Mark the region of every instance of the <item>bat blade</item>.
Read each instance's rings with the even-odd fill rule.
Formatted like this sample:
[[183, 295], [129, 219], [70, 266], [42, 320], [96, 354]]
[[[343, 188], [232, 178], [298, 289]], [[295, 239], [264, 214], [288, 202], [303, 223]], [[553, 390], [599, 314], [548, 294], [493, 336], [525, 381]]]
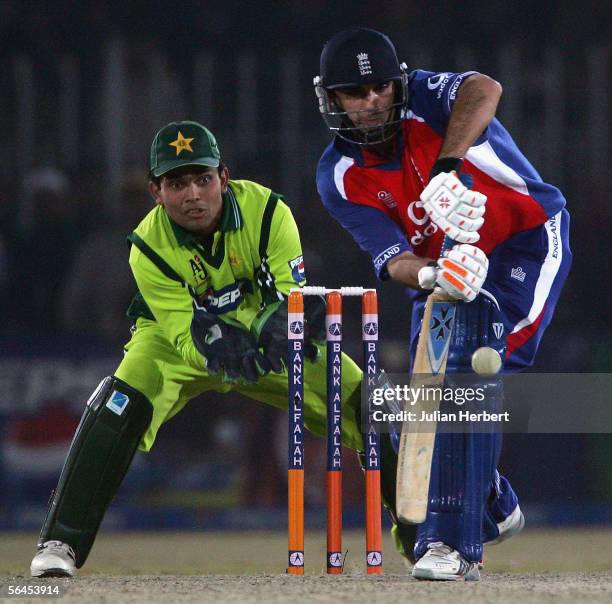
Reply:
[[[396, 511], [401, 522], [416, 524], [422, 523], [426, 519], [431, 470], [437, 423], [435, 415], [439, 408], [440, 397], [421, 396], [417, 400], [415, 406], [406, 401], [406, 411], [417, 411], [417, 420], [424, 411], [431, 420], [404, 423], [399, 446], [396, 491]], [[411, 384], [413, 396], [415, 392], [426, 392], [430, 388], [443, 386], [450, 340], [454, 319], [456, 301], [439, 291], [434, 291], [427, 299], [413, 369]]]

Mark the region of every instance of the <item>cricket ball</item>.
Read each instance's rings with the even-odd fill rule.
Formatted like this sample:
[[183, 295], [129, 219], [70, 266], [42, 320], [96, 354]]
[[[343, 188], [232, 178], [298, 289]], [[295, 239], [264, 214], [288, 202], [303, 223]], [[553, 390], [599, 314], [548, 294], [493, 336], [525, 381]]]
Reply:
[[492, 348], [488, 347], [479, 347], [473, 354], [471, 358], [471, 364], [474, 371], [480, 375], [492, 375], [497, 373], [500, 371], [502, 364], [501, 358], [498, 352]]

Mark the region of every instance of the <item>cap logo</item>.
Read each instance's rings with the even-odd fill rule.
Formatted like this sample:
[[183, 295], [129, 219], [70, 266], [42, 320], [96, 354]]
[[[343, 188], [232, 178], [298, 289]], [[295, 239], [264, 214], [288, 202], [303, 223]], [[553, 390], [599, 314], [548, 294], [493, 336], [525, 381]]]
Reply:
[[178, 135], [176, 140], [169, 143], [169, 146], [172, 146], [176, 148], [176, 156], [179, 156], [182, 151], [194, 152], [190, 144], [195, 138], [185, 138], [179, 130]]
[[357, 54], [357, 63], [359, 71], [361, 76], [367, 75], [372, 73], [371, 63], [370, 62], [368, 53], [362, 52]]

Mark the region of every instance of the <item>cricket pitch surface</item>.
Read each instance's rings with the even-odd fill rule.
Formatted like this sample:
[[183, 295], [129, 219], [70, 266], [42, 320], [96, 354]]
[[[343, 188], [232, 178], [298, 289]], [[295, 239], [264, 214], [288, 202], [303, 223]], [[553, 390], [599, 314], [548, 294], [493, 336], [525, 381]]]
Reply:
[[[364, 559], [364, 534], [359, 531], [345, 532], [343, 548], [348, 551], [344, 576], [328, 576], [324, 573], [325, 553], [325, 533], [306, 534], [306, 573], [303, 577], [284, 575], [287, 545], [285, 532], [101, 533], [86, 564], [74, 579], [33, 579], [29, 577], [29, 565], [35, 549], [36, 534], [0, 533], [0, 602], [39, 602], [49, 600], [70, 603], [144, 603], [148, 604], [194, 602], [221, 604], [225, 602], [308, 603], [387, 604], [392, 601], [415, 602], [450, 601], [454, 604], [488, 602], [499, 604], [612, 602], [612, 528], [577, 529], [526, 530], [520, 535], [502, 544], [486, 548], [481, 582], [425, 582], [412, 579], [401, 558], [395, 551], [389, 537], [385, 535], [385, 575], [366, 575]], [[58, 585], [62, 592], [60, 597], [6, 597], [10, 586]]]

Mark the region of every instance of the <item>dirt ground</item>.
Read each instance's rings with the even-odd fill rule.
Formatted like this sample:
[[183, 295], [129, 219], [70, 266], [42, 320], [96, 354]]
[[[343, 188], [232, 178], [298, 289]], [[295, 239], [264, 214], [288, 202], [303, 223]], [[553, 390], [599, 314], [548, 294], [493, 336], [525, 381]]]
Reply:
[[42, 598], [7, 598], [9, 586], [58, 585], [62, 593], [60, 600], [67, 603], [148, 603], [198, 602], [220, 604], [226, 602], [269, 602], [273, 604], [311, 602], [386, 604], [400, 597], [409, 602], [431, 602], [440, 597], [455, 604], [489, 602], [496, 604], [515, 603], [612, 602], [612, 529], [526, 531], [518, 537], [487, 549], [482, 580], [478, 583], [446, 583], [414, 581], [388, 539], [385, 543], [385, 575], [368, 577], [364, 571], [364, 553], [363, 534], [358, 531], [345, 534], [344, 547], [348, 552], [344, 576], [324, 575], [325, 537], [322, 533], [309, 534], [306, 545], [306, 576], [285, 576], [286, 537], [284, 533], [165, 533], [101, 534], [87, 563], [74, 579], [50, 580], [30, 579], [28, 571], [37, 536], [11, 533], [0, 534], [0, 602], [40, 602]]

